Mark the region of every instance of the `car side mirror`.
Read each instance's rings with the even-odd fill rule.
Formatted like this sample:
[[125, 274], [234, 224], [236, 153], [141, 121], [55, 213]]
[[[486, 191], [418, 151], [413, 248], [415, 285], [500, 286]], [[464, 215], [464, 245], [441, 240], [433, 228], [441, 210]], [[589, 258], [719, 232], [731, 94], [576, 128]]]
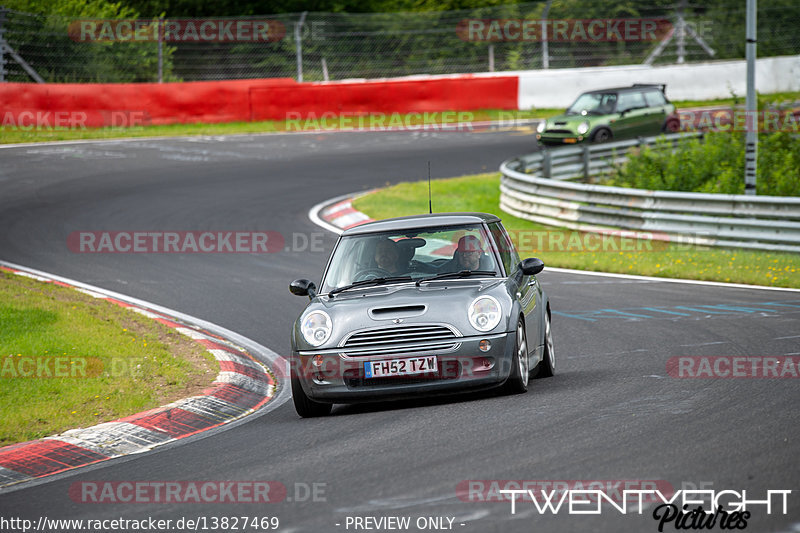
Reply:
[[524, 275], [535, 275], [541, 272], [544, 268], [544, 263], [540, 259], [536, 258], [526, 258], [519, 263], [519, 268]]
[[292, 294], [299, 296], [309, 296], [310, 299], [313, 299], [316, 295], [316, 285], [312, 281], [305, 279], [299, 279], [292, 281], [289, 285], [289, 289]]

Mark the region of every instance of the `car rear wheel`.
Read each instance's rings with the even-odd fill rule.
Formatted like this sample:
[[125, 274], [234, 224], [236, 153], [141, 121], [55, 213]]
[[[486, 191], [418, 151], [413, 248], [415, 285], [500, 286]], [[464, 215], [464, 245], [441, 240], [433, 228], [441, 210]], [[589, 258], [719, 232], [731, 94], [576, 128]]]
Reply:
[[672, 118], [667, 120], [664, 126], [663, 131], [667, 133], [677, 133], [680, 129], [680, 123], [679, 119]]
[[612, 137], [611, 131], [607, 128], [599, 128], [592, 136], [592, 142], [601, 143], [609, 141]]
[[292, 397], [296, 411], [301, 417], [306, 418], [325, 416], [331, 412], [332, 408], [332, 404], [313, 401], [304, 392], [298, 378], [293, 375], [291, 378]]
[[523, 393], [527, 391], [528, 387], [530, 373], [527, 340], [523, 319], [519, 319], [516, 332], [516, 344], [512, 364], [511, 372], [505, 386], [506, 392], [513, 393]]
[[545, 327], [544, 348], [544, 352], [542, 360], [538, 365], [539, 369], [537, 377], [550, 377], [555, 374], [556, 364], [553, 339], [552, 335], [550, 314], [549, 311], [545, 313]]

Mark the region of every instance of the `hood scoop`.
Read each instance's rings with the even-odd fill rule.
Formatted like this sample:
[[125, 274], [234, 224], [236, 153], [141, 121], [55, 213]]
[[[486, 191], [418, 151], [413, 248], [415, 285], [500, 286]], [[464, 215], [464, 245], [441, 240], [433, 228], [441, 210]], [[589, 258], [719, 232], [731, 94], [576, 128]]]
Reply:
[[568, 123], [565, 121], [557, 121], [553, 123], [556, 125], [565, 125]]
[[425, 305], [407, 305], [405, 306], [379, 307], [373, 308], [369, 310], [369, 316], [375, 320], [382, 320], [402, 318], [407, 318], [419, 316], [426, 312], [427, 306]]

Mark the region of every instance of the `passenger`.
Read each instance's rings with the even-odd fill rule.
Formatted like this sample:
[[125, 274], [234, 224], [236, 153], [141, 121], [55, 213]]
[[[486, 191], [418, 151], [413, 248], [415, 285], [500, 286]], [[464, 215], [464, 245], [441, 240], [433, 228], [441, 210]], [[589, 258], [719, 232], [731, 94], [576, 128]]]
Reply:
[[458, 272], [464, 270], [480, 270], [480, 263], [483, 252], [481, 243], [478, 237], [472, 235], [468, 235], [460, 238], [452, 259], [443, 265], [441, 272]]

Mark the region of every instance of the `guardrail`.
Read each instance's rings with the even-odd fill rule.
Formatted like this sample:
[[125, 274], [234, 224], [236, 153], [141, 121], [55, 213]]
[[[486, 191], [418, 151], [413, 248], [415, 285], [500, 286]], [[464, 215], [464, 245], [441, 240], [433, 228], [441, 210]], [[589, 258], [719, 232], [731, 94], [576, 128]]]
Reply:
[[[800, 198], [656, 191], [570, 182], [564, 180], [578, 176], [587, 179], [627, 160], [627, 154], [632, 148], [655, 143], [656, 137], [635, 140], [580, 146], [535, 153], [506, 161], [501, 165], [500, 208], [509, 214], [543, 224], [565, 227], [580, 231], [603, 233], [618, 230], [628, 230], [636, 237], [695, 245], [732, 247], [800, 253]], [[687, 134], [666, 135], [672, 146]]]
[[[673, 134], [656, 137], [650, 137], [599, 144], [586, 143], [570, 147], [561, 147], [553, 149], [544, 149], [535, 153], [517, 158], [523, 164], [524, 172], [546, 178], [561, 180], [582, 177], [585, 181], [595, 175], [605, 173], [615, 165], [623, 164], [627, 159], [627, 154], [631, 149], [646, 146], [653, 148], [674, 148], [680, 139], [688, 137], [703, 137], [703, 132], [690, 132]], [[660, 138], [666, 139], [670, 145], [657, 144], [654, 142]]]

